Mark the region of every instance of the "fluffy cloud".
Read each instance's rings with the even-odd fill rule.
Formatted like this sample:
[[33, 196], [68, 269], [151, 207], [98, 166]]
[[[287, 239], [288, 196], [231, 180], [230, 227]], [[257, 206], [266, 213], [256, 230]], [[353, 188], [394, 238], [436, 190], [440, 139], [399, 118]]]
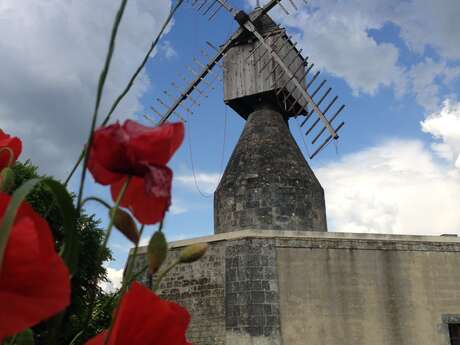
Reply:
[[440, 111], [431, 113], [425, 120], [421, 122], [422, 130], [427, 133], [429, 133], [442, 142], [432, 144], [433, 150], [438, 153], [438, 155], [445, 159], [454, 163], [456, 167], [460, 169], [460, 103], [450, 100], [445, 100], [442, 108]]
[[[460, 2], [456, 0], [446, 0], [440, 3], [430, 0], [411, 0], [402, 2], [398, 0], [381, 1], [377, 0], [352, 0], [348, 1], [336, 0], [324, 0], [320, 2], [314, 2], [308, 7], [294, 12], [286, 17], [280, 9], [272, 13], [278, 20], [297, 31], [297, 40], [315, 63], [321, 68], [345, 80], [356, 94], [362, 93], [373, 94], [381, 87], [392, 87], [397, 95], [408, 93], [414, 93], [418, 102], [430, 112], [438, 105], [439, 83], [444, 85], [459, 75], [458, 68], [448, 67], [451, 61], [458, 61], [460, 57], [460, 47], [457, 42], [460, 31]], [[428, 48], [432, 48], [439, 59], [436, 63], [428, 59], [412, 66], [403, 65], [400, 61], [400, 49], [395, 43], [384, 41], [379, 43], [369, 34], [373, 30], [379, 30], [389, 23], [399, 28], [401, 41], [416, 55], [423, 56]], [[249, 0], [252, 6], [256, 5], [254, 0]]]
[[[399, 53], [397, 47], [389, 43], [378, 43], [367, 33], [371, 29], [380, 29], [385, 22], [373, 15], [381, 6], [376, 2], [373, 7], [367, 6], [359, 11], [350, 11], [351, 5], [336, 1], [323, 1], [314, 11], [301, 11], [292, 16], [284, 18], [286, 24], [299, 30], [300, 34], [297, 38], [300, 40], [300, 44], [319, 68], [325, 69], [330, 73], [346, 80], [356, 95], [362, 93], [375, 94], [380, 86], [394, 87], [399, 90], [404, 88], [404, 69], [398, 65]], [[383, 13], [388, 11], [385, 7]]]
[[108, 292], [113, 292], [120, 288], [121, 286], [122, 281], [123, 277], [123, 269], [117, 269], [110, 267], [106, 267], [108, 281], [106, 282], [100, 282], [99, 286], [105, 291]]
[[[5, 0], [0, 3], [0, 31], [9, 34], [0, 36], [0, 64], [2, 68], [2, 77], [0, 81], [0, 127], [11, 133], [22, 137], [24, 141], [24, 159], [30, 157], [44, 172], [62, 177], [68, 172], [86, 137], [90, 122], [98, 76], [106, 53], [111, 27], [119, 2], [108, 0], [95, 1], [85, 0], [80, 1], [62, 0], [39, 1], [27, 0], [23, 1]], [[153, 36], [169, 12], [170, 0], [149, 1], [145, 0], [130, 1], [121, 25], [114, 58], [106, 85], [101, 112], [103, 114], [115, 97], [122, 89], [145, 53]], [[144, 74], [121, 106], [117, 115], [131, 114], [140, 108], [139, 98], [151, 83]], [[171, 49], [166, 47], [165, 54], [171, 54]]]
[[198, 189], [202, 192], [208, 194], [213, 194], [218, 185], [221, 175], [217, 173], [210, 173], [196, 172], [195, 176], [188, 174], [182, 174], [174, 177], [174, 181], [181, 185], [186, 187], [190, 189]]
[[359, 152], [344, 156], [340, 161], [326, 165], [316, 171], [325, 189], [329, 226], [331, 231], [386, 233], [427, 234], [460, 233], [460, 181], [460, 171], [455, 169], [450, 165], [442, 165], [434, 159], [433, 153], [417, 140], [392, 140]]
[[440, 82], [445, 85], [449, 85], [451, 81], [456, 79], [460, 74], [460, 68], [449, 67], [445, 62], [436, 62], [429, 58], [428, 58], [411, 67], [408, 73], [409, 84], [412, 91], [415, 95], [418, 103], [422, 106], [429, 112], [436, 110], [440, 104], [440, 99], [439, 95], [440, 91]]
[[395, 7], [390, 19], [398, 25], [401, 29], [401, 36], [409, 47], [422, 54], [426, 48], [431, 47], [439, 51], [440, 55], [452, 60], [460, 59], [460, 47], [458, 44], [458, 35], [460, 32], [460, 22], [458, 19], [460, 15], [460, 2], [457, 0], [444, 0], [441, 2], [430, 0], [413, 0], [401, 2]]

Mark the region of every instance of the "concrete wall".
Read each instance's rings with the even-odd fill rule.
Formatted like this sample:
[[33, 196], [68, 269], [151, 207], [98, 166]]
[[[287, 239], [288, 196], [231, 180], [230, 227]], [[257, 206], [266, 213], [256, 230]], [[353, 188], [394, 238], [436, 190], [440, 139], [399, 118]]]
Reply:
[[[276, 231], [264, 230], [258, 231], [248, 230], [223, 234], [172, 243], [171, 259], [186, 245], [199, 242], [209, 242], [210, 250], [201, 261], [190, 265], [183, 265], [172, 271], [161, 287], [160, 293], [163, 298], [176, 301], [187, 308], [193, 317], [187, 336], [196, 345], [409, 345], [449, 345], [447, 322], [460, 323], [460, 238], [310, 232]], [[136, 268], [141, 269], [145, 264], [145, 248], [141, 248]], [[139, 280], [149, 286], [149, 278], [145, 276]]]
[[313, 248], [309, 242], [297, 243], [297, 247], [288, 245], [277, 248], [282, 334], [283, 344], [302, 345], [307, 338], [309, 345], [420, 345], [449, 344], [446, 325], [442, 317], [451, 314], [460, 315], [460, 255], [459, 248], [416, 243], [371, 243], [361, 248], [339, 248], [333, 242], [327, 248]]

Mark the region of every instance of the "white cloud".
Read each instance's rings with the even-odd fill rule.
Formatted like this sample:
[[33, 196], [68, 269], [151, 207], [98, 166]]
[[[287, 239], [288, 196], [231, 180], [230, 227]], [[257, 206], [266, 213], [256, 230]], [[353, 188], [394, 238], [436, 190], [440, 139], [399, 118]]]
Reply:
[[460, 22], [458, 19], [460, 15], [460, 2], [457, 0], [443, 0], [442, 2], [430, 0], [414, 0], [410, 1], [399, 2], [392, 14], [391, 20], [401, 27], [401, 36], [409, 47], [422, 54], [427, 47], [431, 47], [439, 51], [439, 53], [447, 59], [460, 59], [460, 48], [458, 41], [460, 30]]
[[418, 103], [425, 108], [429, 112], [433, 111], [439, 107], [440, 103], [439, 95], [440, 91], [440, 85], [439, 81], [444, 84], [448, 84], [460, 75], [460, 70], [457, 68], [451, 68], [444, 62], [436, 62], [429, 58], [411, 67], [408, 74], [412, 91], [415, 95]]
[[175, 181], [180, 185], [182, 185], [188, 188], [197, 190], [197, 188], [202, 192], [209, 194], [214, 193], [214, 192], [218, 185], [221, 175], [217, 173], [208, 173], [198, 172], [194, 175], [187, 174], [178, 175], [174, 177]]
[[99, 285], [104, 291], [109, 292], [113, 292], [120, 288], [123, 278], [123, 269], [117, 269], [110, 267], [106, 266], [108, 282], [101, 282]]
[[170, 59], [177, 56], [177, 53], [170, 41], [167, 41], [167, 40], [163, 42], [159, 47], [160, 50], [166, 59]]
[[317, 174], [325, 189], [327, 210], [330, 231], [385, 233], [426, 234], [460, 233], [460, 179], [460, 172], [449, 166], [445, 166], [436, 162], [431, 151], [425, 148], [419, 140], [392, 140], [359, 152], [344, 156], [339, 162], [331, 163], [317, 170]]
[[[367, 13], [361, 11], [351, 11], [345, 8], [349, 6], [338, 2], [322, 1], [319, 10], [298, 12], [296, 15], [288, 17], [285, 20], [289, 26], [299, 29], [301, 33], [300, 43], [316, 66], [325, 69], [332, 74], [345, 79], [356, 94], [362, 93], [375, 94], [381, 86], [394, 87], [399, 90], [404, 88], [404, 69], [398, 65], [399, 53], [397, 47], [389, 43], [378, 43], [368, 35], [368, 30], [374, 28], [380, 28], [383, 23], [374, 19]], [[377, 10], [377, 6], [371, 10]]]
[[[438, 106], [439, 83], [445, 86], [459, 75], [458, 68], [448, 67], [448, 62], [460, 59], [460, 46], [457, 42], [460, 34], [460, 2], [456, 0], [446, 0], [441, 3], [430, 0], [411, 0], [407, 1], [393, 0], [382, 1], [378, 0], [351, 0], [347, 1], [335, 0], [324, 0], [320, 2], [311, 2], [309, 7], [302, 7], [300, 11], [295, 11], [289, 16], [285, 16], [280, 9], [270, 12], [275, 18], [298, 32], [297, 38], [306, 53], [317, 66], [345, 80], [356, 94], [363, 93], [374, 94], [382, 87], [391, 87], [397, 96], [407, 93], [415, 93], [417, 101], [429, 111]], [[400, 28], [400, 38], [412, 52], [423, 56], [428, 47], [433, 48], [440, 58], [437, 64], [428, 59], [414, 66], [401, 65], [400, 59], [400, 51], [395, 42], [378, 42], [368, 33], [372, 30], [380, 30], [389, 22]], [[253, 7], [256, 0], [247, 0]]]
[[177, 215], [182, 214], [188, 212], [188, 208], [177, 203], [177, 201], [174, 201], [171, 206], [169, 210], [169, 212], [173, 215]]
[[432, 145], [434, 151], [441, 157], [454, 163], [456, 167], [460, 169], [460, 103], [448, 99], [444, 101], [442, 109], [440, 111], [431, 113], [425, 120], [421, 122], [422, 130], [434, 136], [434, 138], [441, 140], [441, 143], [436, 143]]
[[[42, 172], [64, 177], [77, 157], [87, 134], [94, 102], [97, 79], [105, 57], [112, 24], [119, 2], [109, 0], [93, 1], [87, 0], [77, 1], [65, 0], [29, 1], [2, 0], [0, 7], [0, 31], [9, 34], [0, 36], [0, 64], [2, 68], [2, 77], [0, 81], [0, 127], [14, 135], [20, 136], [24, 142], [23, 159], [31, 158], [34, 163], [38, 164]], [[169, 11], [170, 0], [149, 1], [145, 0], [129, 1], [120, 29], [115, 54], [106, 85], [101, 112], [101, 119], [108, 107], [125, 85], [147, 50], [153, 35], [159, 28]], [[127, 117], [140, 108], [139, 98], [151, 83], [144, 73], [115, 115]]]

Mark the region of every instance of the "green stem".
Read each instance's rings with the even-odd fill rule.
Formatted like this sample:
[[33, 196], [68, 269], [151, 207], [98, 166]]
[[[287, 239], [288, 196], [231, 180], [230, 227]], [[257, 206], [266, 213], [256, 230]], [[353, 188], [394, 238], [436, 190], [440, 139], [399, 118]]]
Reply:
[[[128, 259], [126, 272], [123, 278], [122, 286], [120, 290], [119, 304], [122, 299], [131, 281], [131, 276], [133, 268], [139, 245], [139, 241], [135, 245], [132, 256], [131, 255], [131, 260]], [[107, 337], [105, 338], [104, 345], [107, 345], [111, 336], [113, 327], [117, 318], [120, 307], [119, 309], [119, 305], [116, 309], [114, 316], [111, 321], [108, 331]], [[139, 239], [141, 239], [145, 227], [144, 223], [140, 228], [139, 235]]]
[[121, 201], [124, 195], [129, 183], [132, 177], [128, 177], [124, 183], [117, 197], [115, 204], [113, 208], [113, 212], [108, 225], [106, 235], [103, 243], [99, 250], [97, 263], [101, 260], [103, 250], [106, 248], [109, 239], [114, 225], [114, 217], [119, 207]]
[[0, 148], [0, 155], [3, 152], [7, 152], [9, 157], [7, 167], [11, 166], [13, 164], [14, 160], [14, 153], [10, 147], [4, 147]]
[[[114, 217], [127, 188], [130, 181], [132, 177], [128, 177], [122, 187], [117, 197], [115, 204], [113, 208], [114, 212], [113, 212], [109, 222], [104, 240], [101, 246], [98, 251], [96, 258], [96, 263], [99, 264], [102, 260], [102, 256], [103, 252], [106, 247], [111, 234], [114, 223]], [[90, 301], [89, 303], [88, 310], [84, 324], [83, 330], [86, 331], [88, 325], [94, 308], [95, 296], [95, 290], [94, 290], [90, 297]]]
[[157, 291], [160, 285], [162, 280], [169, 272], [172, 269], [180, 263], [181, 262], [177, 259], [167, 268], [159, 274], [157, 278], [154, 286], [153, 291]]
[[[158, 33], [152, 42], [150, 47], [144, 57], [142, 61], [129, 81], [125, 88], [116, 99], [112, 105], [107, 115], [103, 121], [101, 125], [106, 125], [110, 119], [112, 115], [117, 108], [120, 103], [129, 91], [140, 73], [145, 66], [147, 62], [150, 55], [156, 46], [159, 40], [168, 26], [174, 15], [184, 0], [179, 0], [174, 7], [173, 7]], [[80, 156], [69, 174], [64, 183], [66, 186], [70, 180], [77, 169], [78, 166], [84, 158], [85, 154], [83, 149]]]
[[18, 335], [18, 333], [14, 335], [9, 342], [10, 345], [15, 345], [16, 340]]
[[90, 201], [94, 201], [98, 202], [104, 206], [108, 209], [111, 210], [112, 208], [112, 206], [107, 203], [107, 202], [103, 200], [98, 197], [92, 196], [93, 197], [88, 197], [83, 200], [82, 203], [82, 208], [86, 202]]
[[84, 155], [82, 171], [78, 196], [77, 201], [77, 215], [80, 211], [86, 173], [86, 167], [88, 162], [90, 149], [93, 141], [94, 130], [96, 126], [98, 113], [106, 79], [110, 66], [115, 46], [115, 43], [118, 30], [126, 5], [128, 0], [121, 0], [120, 6], [118, 10], [113, 24], [109, 46], [104, 66], [101, 72], [99, 79], [97, 92], [94, 110], [91, 124], [90, 133], [87, 142], [86, 148]]

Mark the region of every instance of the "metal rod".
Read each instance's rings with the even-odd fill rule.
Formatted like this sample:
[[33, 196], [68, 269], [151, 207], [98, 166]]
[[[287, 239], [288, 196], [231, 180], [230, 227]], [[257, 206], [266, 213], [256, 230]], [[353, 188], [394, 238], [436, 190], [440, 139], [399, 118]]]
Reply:
[[[321, 144], [309, 158], [312, 159], [328, 144], [333, 137], [332, 135], [329, 135], [327, 139]], [[342, 128], [345, 123], [343, 122], [333, 131], [336, 133], [336, 137], [333, 139], [338, 139], [338, 137], [337, 132]]]
[[[210, 10], [214, 5], [215, 4], [218, 2], [214, 0], [208, 8], [203, 12], [203, 16], [205, 16]], [[220, 6], [222, 6], [221, 3]]]
[[[279, 47], [275, 47], [275, 50], [272, 51], [277, 52], [275, 53], [281, 52], [281, 48], [284, 47], [285, 44], [287, 44], [287, 40], [286, 42], [282, 42], [280, 46]], [[266, 67], [267, 67], [270, 62], [272, 62], [270, 58], [268, 58], [266, 63], [264, 65], [259, 71], [260, 74]], [[286, 55], [282, 57], [284, 58], [288, 55]]]
[[[308, 120], [315, 110], [315, 108], [313, 108], [306, 116], [305, 118], [300, 125], [302, 127]], [[325, 84], [326, 80], [323, 80], [321, 83], [314, 92], [311, 97], [313, 100], [313, 98], [316, 94], [322, 87]], [[319, 110], [319, 104], [316, 104], [317, 109]], [[330, 88], [326, 93], [326, 95], [330, 92]], [[324, 100], [324, 97], [323, 98]], [[322, 102], [322, 99], [321, 100]], [[326, 120], [327, 122], [327, 119]]]
[[217, 0], [231, 15], [235, 17], [237, 15], [238, 11], [237, 11], [233, 8], [224, 0]]
[[[193, 70], [191, 67], [187, 66], [187, 69], [196, 76], [199, 77], [199, 73]], [[202, 81], [209, 86], [211, 86], [211, 85], [208, 81], [203, 78], [201, 78], [201, 82]], [[197, 86], [195, 86], [195, 89], [198, 90]]]
[[[284, 35], [285, 34], [280, 34], [271, 44], [272, 46], [276, 47], [276, 46], [278, 42]], [[264, 50], [264, 51], [260, 56], [258, 61], [257, 62], [263, 57], [265, 56], [265, 55], [268, 51], [269, 50]], [[291, 36], [290, 36], [288, 37], [293, 37]], [[262, 44], [263, 43], [259, 44], [262, 45]]]
[[[216, 50], [216, 54], [210, 61], [207, 65], [207, 68], [202, 71], [199, 76], [198, 76], [189, 84], [187, 88], [165, 114], [163, 118], [160, 123], [164, 123], [169, 117], [176, 108], [185, 100], [190, 98], [190, 94], [195, 88], [195, 86], [201, 82], [202, 78], [204, 78], [215, 65], [219, 65], [219, 61], [233, 45], [236, 40], [246, 33], [246, 25], [245, 28], [240, 27], [227, 41], [223, 46], [219, 49], [213, 46], [210, 42], [205, 42], [211, 47]], [[280, 0], [271, 0], [250, 20], [256, 21], [268, 12], [274, 7], [275, 7]], [[252, 24], [251, 30], [255, 30]], [[260, 42], [260, 37], [256, 36]]]
[[[281, 34], [273, 43], [272, 41], [272, 46], [274, 47], [275, 51], [279, 51], [283, 46], [283, 42], [281, 42], [281, 44], [278, 48], [277, 44], [279, 40], [282, 36]], [[265, 50], [263, 54], [260, 55], [258, 60], [255, 63], [257, 64], [265, 55], [268, 51], [269, 50]], [[270, 61], [270, 59], [268, 59], [266, 63], [264, 65], [259, 72], [261, 72], [266, 66]], [[286, 43], [285, 41], [284, 44]]]
[[311, 96], [312, 100], [313, 98], [322, 87], [326, 82], [326, 80], [323, 80], [317, 88], [313, 93]]
[[[201, 62], [200, 61], [200, 60], [193, 58], [193, 62], [194, 62], [199, 66], [203, 68], [206, 68], [206, 65]], [[216, 76], [216, 78], [220, 81], [222, 81], [222, 78], [217, 73], [212, 70], [210, 72], [211, 74]], [[213, 87], [211, 83], [211, 89], [214, 90], [214, 85]]]
[[151, 117], [146, 114], [143, 114], [143, 117], [149, 121], [154, 125], [156, 126], [157, 124], [158, 123], [154, 121]]
[[219, 6], [217, 8], [208, 19], [209, 21], [213, 19], [214, 16], [218, 13], [221, 8], [223, 8], [223, 5], [219, 3]]
[[317, 71], [314, 75], [311, 81], [308, 83], [307, 84], [306, 88], [308, 89], [315, 80], [316, 80], [320, 73], [320, 71]]
[[[192, 88], [189, 94], [186, 94], [181, 92], [181, 96], [177, 99], [181, 99], [182, 97], [182, 100], [188, 99], [196, 106], [200, 106], [200, 104], [191, 96], [191, 92], [195, 90], [197, 88], [195, 87]], [[179, 75], [184, 82], [188, 83], [188, 82], [185, 77], [181, 74], [179, 72]], [[173, 81], [172, 83], [174, 83]]]
[[[299, 102], [299, 101], [302, 97], [301, 93], [297, 98], [296, 96], [296, 98], [287, 111], [287, 112], [291, 111], [295, 104]], [[307, 69], [304, 74], [300, 80], [300, 82], [303, 82], [303, 79], [308, 75], [309, 71], [313, 68], [314, 64], [313, 62], [308, 69], [307, 67]], [[296, 115], [300, 114], [300, 112], [304, 109], [301, 107], [299, 111]], [[305, 106], [309, 103], [307, 102], [304, 106]]]
[[[345, 107], [345, 105], [342, 105], [339, 109], [329, 121], [331, 124], [334, 120]], [[323, 127], [322, 129], [313, 140], [312, 143], [312, 144], [316, 144], [315, 143], [326, 129], [326, 127]]]
[[[271, 70], [270, 75], [271, 73], [275, 73], [276, 70], [279, 66], [279, 64], [276, 64], [276, 65], [272, 71]], [[282, 59], [285, 60], [283, 59], [287, 58], [291, 51], [291, 50], [289, 50], [289, 48], [287, 52]], [[296, 46], [297, 42], [296, 41], [292, 47], [293, 48]], [[289, 68], [290, 67], [290, 63], [287, 67]], [[302, 49], [299, 52], [300, 54], [303, 49]], [[298, 56], [296, 54], [294, 58]], [[295, 49], [292, 49], [293, 50]]]
[[309, 57], [306, 57], [301, 64], [299, 64], [298, 68], [297, 68], [292, 77], [288, 79], [282, 87], [277, 91], [276, 95], [278, 95], [288, 84], [295, 76], [299, 71], [301, 68], [306, 66], [307, 62]]
[[290, 15], [290, 14], [281, 2], [281, 0], [278, 2], [278, 4], [285, 13], [286, 15]]
[[169, 98], [173, 101], [175, 101], [175, 97], [174, 97], [165, 90], [161, 91]]
[[[305, 135], [307, 135], [315, 128], [317, 124], [320, 120], [321, 119], [317, 118], [310, 128], [306, 131]], [[323, 110], [323, 114], [326, 114], [333, 102], [334, 103], [336, 101], [337, 97], [337, 95], [324, 112]], [[326, 93], [324, 96], [323, 94], [323, 96], [318, 104], [318, 106], [320, 105], [323, 99], [325, 99], [325, 98], [329, 92], [330, 92], [331, 88], [329, 88]], [[313, 110], [308, 114], [308, 117], [312, 116]]]
[[[208, 55], [210, 54], [205, 53], [207, 52], [202, 49], [200, 49], [201, 53], [207, 58], [210, 59], [212, 58]], [[217, 61], [216, 64], [217, 65], [223, 69], [224, 68], [223, 64]], [[211, 44], [208, 42], [207, 42], [207, 43]]]
[[155, 113], [162, 118], [163, 117], [162, 113], [157, 110], [157, 109], [152, 106], [150, 106], [150, 109]]
[[204, 0], [202, 4], [201, 5], [197, 10], [199, 12], [208, 1], [209, 0]]
[[293, 1], [294, 0], [289, 0], [289, 1], [294, 9], [297, 11], [298, 9], [296, 5]]

